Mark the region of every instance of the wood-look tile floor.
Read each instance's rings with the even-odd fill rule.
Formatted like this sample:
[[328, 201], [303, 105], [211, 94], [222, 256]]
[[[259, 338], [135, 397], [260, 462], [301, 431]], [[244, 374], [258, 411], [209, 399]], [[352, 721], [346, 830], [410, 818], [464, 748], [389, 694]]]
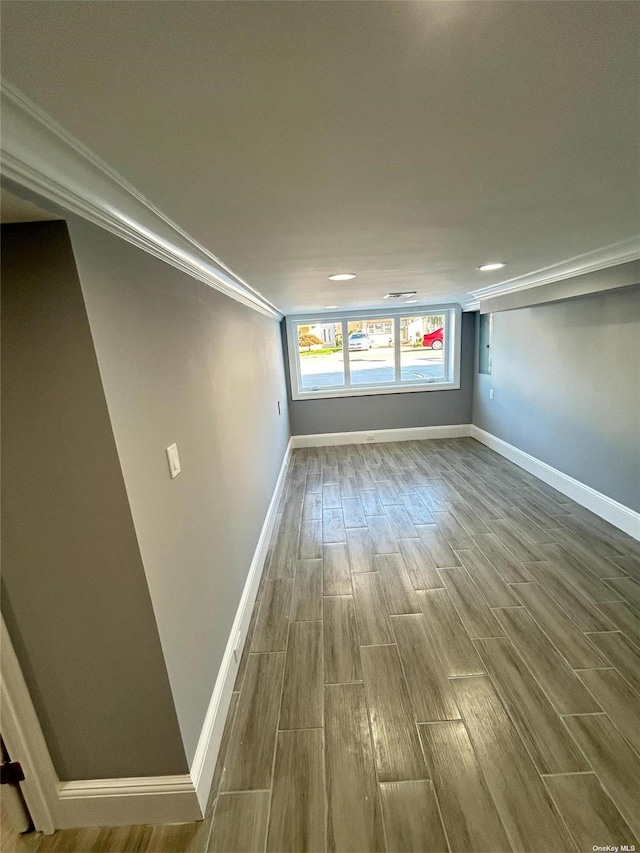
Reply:
[[59, 833], [21, 851], [205, 851], [220, 853], [331, 851], [417, 851], [535, 851], [539, 853], [592, 850], [597, 846], [640, 848], [640, 544], [470, 438], [295, 450], [236, 685], [207, 819], [202, 824]]

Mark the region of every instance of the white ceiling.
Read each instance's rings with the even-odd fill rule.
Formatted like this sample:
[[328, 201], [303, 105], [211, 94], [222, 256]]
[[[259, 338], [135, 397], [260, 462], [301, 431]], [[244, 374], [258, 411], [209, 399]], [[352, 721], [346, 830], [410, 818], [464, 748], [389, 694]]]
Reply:
[[[531, 272], [632, 237], [639, 232], [640, 4], [633, 2], [403, 2], [314, 2], [137, 2], [3, 2], [3, 74], [121, 174], [172, 219], [287, 314], [326, 306], [380, 306], [386, 290], [416, 290], [421, 301], [467, 301], [469, 291]], [[496, 259], [510, 262], [502, 273], [479, 274], [475, 266]], [[355, 282], [331, 283], [328, 274], [345, 270], [359, 274]]]

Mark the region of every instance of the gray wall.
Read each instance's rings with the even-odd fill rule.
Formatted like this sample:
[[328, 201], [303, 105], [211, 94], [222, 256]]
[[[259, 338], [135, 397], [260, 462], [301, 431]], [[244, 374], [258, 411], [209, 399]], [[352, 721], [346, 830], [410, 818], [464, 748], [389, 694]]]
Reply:
[[[81, 219], [69, 218], [70, 233], [116, 443], [186, 751], [191, 763], [244, 584], [286, 449], [289, 435], [285, 384], [278, 323], [238, 303]], [[177, 441], [183, 472], [173, 481], [169, 476], [165, 448]]]
[[475, 314], [462, 313], [461, 386], [459, 390], [450, 390], [292, 401], [291, 394], [286, 335], [286, 324], [282, 322], [283, 351], [285, 356], [291, 431], [292, 435], [301, 435], [470, 423], [472, 410], [474, 344], [475, 336]]
[[[492, 375], [476, 375], [472, 423], [634, 510], [640, 510], [640, 287], [634, 286], [557, 303], [493, 314]], [[494, 387], [494, 400], [489, 399], [489, 389]]]
[[145, 575], [133, 525], [77, 273], [65, 222], [3, 226], [2, 291], [2, 528], [3, 585], [2, 610], [60, 779], [177, 774], [186, 772], [187, 764]]

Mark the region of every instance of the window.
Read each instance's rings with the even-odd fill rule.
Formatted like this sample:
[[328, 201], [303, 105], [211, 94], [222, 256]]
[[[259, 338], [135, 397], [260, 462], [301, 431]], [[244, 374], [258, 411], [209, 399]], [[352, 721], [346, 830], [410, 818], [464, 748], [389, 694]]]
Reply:
[[299, 387], [301, 391], [312, 391], [318, 388], [344, 387], [345, 375], [342, 346], [342, 323], [318, 323], [297, 324], [299, 379]]
[[418, 305], [418, 312], [409, 313], [405, 310], [353, 312], [287, 318], [287, 330], [293, 399], [305, 399], [432, 390], [455, 389], [460, 387], [459, 374], [461, 309], [456, 305], [427, 307]]
[[393, 322], [394, 321], [388, 320], [386, 321], [377, 323], [373, 322], [366, 323], [367, 334], [372, 335], [391, 335]]
[[420, 382], [441, 382], [445, 380], [446, 367], [445, 362], [445, 336], [446, 314], [441, 313], [433, 315], [406, 317], [401, 318], [401, 379], [405, 381]]
[[[362, 386], [393, 383], [395, 379], [395, 352], [393, 326], [393, 320], [389, 319], [381, 322], [369, 321], [346, 322], [349, 330], [348, 352], [351, 386]], [[362, 327], [364, 331], [359, 331], [357, 327]]]

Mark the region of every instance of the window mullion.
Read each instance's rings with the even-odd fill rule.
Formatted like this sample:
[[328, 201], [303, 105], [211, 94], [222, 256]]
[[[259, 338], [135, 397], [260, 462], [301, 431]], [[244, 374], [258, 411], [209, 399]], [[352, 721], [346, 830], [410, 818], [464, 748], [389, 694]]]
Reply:
[[290, 353], [292, 353], [295, 367], [295, 379], [298, 390], [298, 393], [303, 393], [302, 378], [302, 368], [299, 348], [298, 343], [298, 326], [295, 324], [291, 324], [290, 329], [288, 329], [288, 336], [290, 348]]
[[444, 361], [445, 373], [443, 377], [444, 381], [448, 382], [452, 380], [453, 366], [452, 356], [453, 352], [452, 345], [453, 345], [452, 336], [454, 319], [453, 316], [453, 312], [449, 310], [445, 314]]
[[349, 359], [348, 323], [347, 320], [341, 320], [343, 356], [344, 372], [344, 383], [347, 388], [351, 386], [350, 366]]
[[400, 317], [396, 315], [393, 319], [394, 326], [394, 343], [395, 365], [395, 383], [398, 384], [401, 382], [401, 351], [400, 328]]

